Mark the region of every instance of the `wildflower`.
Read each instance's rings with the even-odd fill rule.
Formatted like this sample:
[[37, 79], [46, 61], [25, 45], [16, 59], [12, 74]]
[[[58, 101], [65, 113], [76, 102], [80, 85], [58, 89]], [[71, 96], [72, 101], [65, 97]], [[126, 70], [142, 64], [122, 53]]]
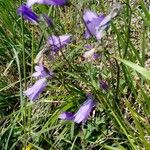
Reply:
[[58, 50], [62, 48], [67, 44], [71, 42], [71, 35], [65, 35], [57, 36], [54, 35], [50, 36], [48, 40], [48, 44], [49, 44], [52, 51], [53, 52], [55, 53], [59, 51]]
[[107, 82], [103, 80], [100, 81], [100, 86], [103, 90], [107, 91], [109, 87], [108, 86]]
[[87, 99], [79, 109], [74, 115], [72, 113], [68, 112], [64, 112], [60, 114], [59, 118], [65, 120], [69, 120], [73, 121], [77, 123], [85, 123], [88, 118], [88, 117], [90, 114], [90, 113], [95, 105], [95, 100], [94, 102], [93, 97], [92, 95], [88, 95], [88, 98]]
[[68, 35], [64, 35], [58, 36], [53, 35], [49, 37], [47, 42], [44, 47], [37, 55], [34, 61], [36, 63], [42, 62], [40, 61], [43, 59], [43, 55], [47, 52], [48, 52], [50, 48], [51, 52], [52, 53], [49, 53], [48, 57], [53, 60], [53, 54], [56, 54], [57, 53], [59, 49], [63, 48], [63, 47], [71, 42], [71, 36], [69, 33]]
[[69, 2], [66, 0], [27, 0], [27, 6], [30, 7], [35, 4], [37, 3], [38, 4], [42, 4], [49, 5], [60, 6], [65, 5]]
[[25, 92], [24, 90], [24, 94], [32, 101], [35, 101], [46, 87], [47, 83], [47, 82], [46, 78], [41, 78], [43, 79], [40, 79], [37, 81], [35, 83], [32, 87], [28, 88]]
[[30, 8], [23, 4], [24, 5], [22, 5], [17, 9], [17, 13], [22, 16], [23, 16], [23, 18], [27, 20], [36, 24], [39, 20], [39, 16], [36, 16], [38, 15], [34, 13]]
[[95, 105], [95, 103], [93, 99], [93, 97], [89, 96], [88, 98], [83, 104], [74, 116], [75, 118], [74, 117], [74, 122], [78, 123], [82, 122], [85, 123], [90, 113]]
[[90, 11], [91, 10], [86, 10], [84, 13], [83, 18], [86, 25], [87, 29], [85, 33], [85, 38], [89, 38], [91, 35], [96, 37], [97, 40], [101, 39], [103, 36], [104, 32], [108, 26], [109, 22], [115, 17], [116, 17], [118, 13], [122, 7], [119, 3], [116, 3], [113, 7], [109, 14], [106, 16], [102, 15], [104, 14], [99, 15], [94, 12]]
[[48, 70], [46, 67], [41, 64], [38, 66], [36, 64], [35, 69], [36, 72], [32, 74], [32, 76], [38, 78], [38, 77], [45, 78], [46, 77], [50, 78], [55, 74], [53, 72]]
[[53, 26], [53, 22], [52, 19], [45, 14], [42, 14], [42, 16], [48, 27], [51, 26]]
[[37, 71], [33, 73], [32, 76], [36, 78], [42, 78], [35, 82], [35, 84], [31, 87], [29, 88], [23, 93], [32, 101], [36, 100], [42, 92], [46, 87], [47, 83], [47, 78], [53, 78], [51, 77], [55, 74], [53, 72], [48, 70], [44, 65], [40, 64], [41, 65], [36, 65], [35, 67], [35, 71]]
[[99, 15], [94, 12], [90, 11], [91, 10], [86, 10], [84, 13], [83, 18], [86, 25], [87, 29], [85, 33], [85, 38], [89, 38], [92, 34], [92, 36], [96, 36], [97, 40], [99, 36], [97, 31], [96, 28], [97, 27], [99, 26], [101, 22], [105, 17], [103, 14]]

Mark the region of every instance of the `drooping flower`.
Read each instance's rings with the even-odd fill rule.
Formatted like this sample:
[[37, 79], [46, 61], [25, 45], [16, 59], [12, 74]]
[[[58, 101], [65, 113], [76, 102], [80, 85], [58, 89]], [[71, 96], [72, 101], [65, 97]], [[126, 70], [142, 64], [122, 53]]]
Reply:
[[53, 35], [51, 36], [50, 36], [48, 40], [48, 44], [50, 45], [51, 51], [55, 53], [58, 52], [59, 49], [63, 48], [63, 47], [71, 42], [71, 35], [65, 35], [57, 36]]
[[35, 69], [36, 72], [32, 74], [33, 77], [38, 78], [38, 77], [43, 78], [47, 78], [45, 77], [50, 78], [55, 74], [53, 72], [48, 70], [44, 65], [40, 64], [41, 65], [37, 65], [36, 64]]
[[55, 54], [62, 48], [66, 45], [70, 43], [71, 41], [71, 35], [70, 34], [64, 35], [59, 36], [53, 35], [48, 38], [47, 42], [42, 50], [40, 51], [39, 52], [36, 57], [34, 61], [36, 63], [42, 62], [40, 61], [43, 59], [43, 55], [50, 50], [50, 54], [49, 52], [48, 57], [52, 60], [54, 60], [54, 55], [52, 54]]
[[51, 18], [47, 15], [46, 14], [42, 14], [42, 16], [48, 27], [51, 26], [53, 26], [53, 22]]
[[116, 3], [113, 7], [109, 14], [106, 16], [102, 15], [104, 14], [99, 15], [94, 12], [90, 11], [91, 10], [86, 10], [84, 13], [83, 18], [86, 25], [87, 29], [85, 32], [85, 38], [89, 38], [91, 36], [95, 36], [97, 40], [100, 40], [103, 36], [104, 32], [108, 26], [109, 22], [115, 17], [116, 17], [118, 13], [122, 7], [123, 6], [119, 4], [121, 3]]
[[89, 38], [90, 36], [94, 36], [98, 39], [99, 37], [98, 32], [96, 28], [97, 27], [99, 26], [101, 22], [105, 17], [103, 14], [99, 15], [94, 12], [90, 11], [91, 10], [86, 10], [84, 13], [83, 18], [86, 25], [87, 29], [85, 32], [85, 38]]
[[73, 121], [77, 123], [85, 123], [88, 118], [90, 114], [90, 113], [95, 105], [95, 103], [94, 99], [92, 95], [88, 95], [88, 97], [86, 101], [82, 104], [78, 111], [74, 114], [73, 114], [70, 112], [64, 112], [61, 114], [60, 114], [59, 118], [63, 120], [69, 120]]
[[68, 2], [68, 0], [27, 0], [27, 6], [30, 7], [35, 4], [43, 4], [48, 5], [61, 6], [66, 5]]
[[95, 105], [95, 103], [93, 99], [93, 97], [94, 96], [90, 95], [80, 108], [74, 116], [74, 122], [79, 123], [83, 122], [84, 124], [88, 118], [90, 114], [90, 113]]
[[23, 4], [23, 5], [20, 6], [17, 10], [18, 15], [24, 16], [23, 17], [23, 18], [31, 22], [35, 23], [35, 24], [39, 22], [39, 16], [35, 13], [32, 11], [32, 9]]
[[24, 94], [32, 101], [35, 101], [46, 87], [47, 83], [47, 82], [46, 78], [41, 78], [43, 79], [40, 79], [37, 81], [35, 83], [32, 87], [28, 88], [25, 92], [24, 90]]

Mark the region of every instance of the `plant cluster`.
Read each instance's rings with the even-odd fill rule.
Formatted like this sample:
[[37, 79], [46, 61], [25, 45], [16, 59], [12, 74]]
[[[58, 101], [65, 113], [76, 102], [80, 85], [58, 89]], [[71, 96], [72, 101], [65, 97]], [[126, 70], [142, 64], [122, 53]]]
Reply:
[[149, 45], [148, 41], [150, 26], [150, 14], [146, 3], [141, 0], [138, 2], [125, 0], [117, 3], [113, 3], [104, 1], [86, 1], [50, 0], [29, 0], [25, 3], [20, 2], [20, 6], [13, 4], [12, 0], [6, 2], [0, 2], [0, 8], [7, 8], [1, 11], [0, 31], [2, 47], [0, 66], [1, 73], [2, 72], [0, 84], [0, 123], [0, 149], [10, 150], [17, 149], [28, 150], [37, 149], [41, 150], [54, 149], [76, 149], [89, 149], [93, 150], [104, 149], [112, 150], [137, 149], [144, 149], [148, 150], [150, 146], [150, 107], [149, 88], [150, 72], [148, 66], [148, 58]]

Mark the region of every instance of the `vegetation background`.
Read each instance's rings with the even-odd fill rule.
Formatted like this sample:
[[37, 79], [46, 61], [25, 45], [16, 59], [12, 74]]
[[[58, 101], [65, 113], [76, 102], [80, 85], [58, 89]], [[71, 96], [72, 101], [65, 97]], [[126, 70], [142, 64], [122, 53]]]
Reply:
[[[48, 27], [42, 21], [39, 25], [34, 25], [23, 20], [17, 15], [16, 10], [23, 1], [10, 0], [0, 0], [0, 100], [0, 150], [53, 150], [57, 149], [62, 150], [97, 150], [101, 149], [116, 150], [150, 150], [150, 70], [150, 18], [149, 1], [137, 0], [129, 0], [119, 1], [123, 6], [122, 10], [112, 22], [101, 42], [97, 42], [94, 38], [87, 40], [84, 39], [83, 35], [85, 28], [81, 17], [84, 9], [89, 9], [96, 12], [108, 14], [112, 5], [117, 1], [93, 0], [71, 0], [72, 5], [61, 7], [56, 7], [41, 5], [35, 5], [33, 9], [38, 13], [45, 13], [52, 17], [55, 24], [55, 29]], [[73, 34], [73, 42], [63, 49], [64, 57], [60, 55], [53, 61], [45, 60], [45, 63], [48, 68], [54, 70], [56, 78], [50, 80], [47, 89], [35, 103], [30, 103], [27, 98], [23, 96], [23, 91], [34, 82], [31, 76], [34, 71], [34, 59], [37, 53], [41, 50], [49, 36], [56, 33], [56, 30], [59, 35], [68, 33]], [[83, 125], [67, 121], [58, 120], [58, 115], [63, 111], [71, 111], [75, 112], [84, 101], [86, 92], [92, 92], [97, 100], [97, 105], [87, 122]], [[91, 62], [87, 62], [82, 59], [86, 44], [90, 44], [97, 49], [97, 51], [101, 56], [99, 60]], [[103, 90], [100, 86], [100, 80], [104, 80], [108, 83], [109, 87], [107, 91]]]

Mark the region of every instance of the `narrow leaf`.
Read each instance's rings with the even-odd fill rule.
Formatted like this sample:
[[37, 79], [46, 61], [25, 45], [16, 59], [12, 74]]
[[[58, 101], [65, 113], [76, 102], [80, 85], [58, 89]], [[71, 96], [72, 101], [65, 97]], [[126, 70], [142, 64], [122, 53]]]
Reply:
[[145, 68], [142, 67], [132, 62], [122, 59], [118, 58], [120, 59], [117, 58], [117, 59], [126, 65], [130, 67], [135, 70], [147, 79], [150, 80], [150, 71]]

